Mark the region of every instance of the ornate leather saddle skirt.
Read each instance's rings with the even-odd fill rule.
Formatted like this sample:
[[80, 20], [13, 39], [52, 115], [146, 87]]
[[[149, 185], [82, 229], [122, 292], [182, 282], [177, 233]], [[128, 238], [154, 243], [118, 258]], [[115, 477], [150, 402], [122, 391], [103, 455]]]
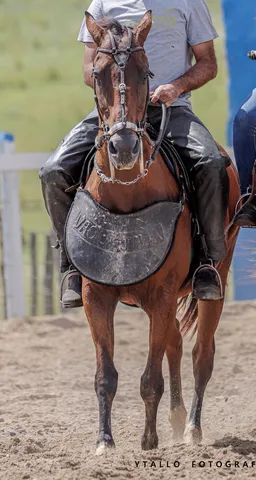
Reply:
[[182, 210], [182, 202], [161, 201], [141, 210], [128, 214], [116, 214], [109, 211], [96, 202], [87, 191], [78, 190], [67, 220], [65, 230], [65, 245], [68, 257], [75, 268], [84, 276], [99, 283], [114, 286], [126, 286], [143, 281], [158, 270], [164, 262], [172, 246], [176, 223]]

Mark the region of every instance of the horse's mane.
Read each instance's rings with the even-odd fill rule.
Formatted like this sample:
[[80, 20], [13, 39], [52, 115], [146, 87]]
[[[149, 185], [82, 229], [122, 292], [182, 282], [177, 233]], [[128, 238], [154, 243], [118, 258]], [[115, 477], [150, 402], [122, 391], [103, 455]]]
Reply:
[[120, 22], [113, 18], [105, 17], [98, 22], [100, 26], [109, 30], [115, 35], [121, 36], [127, 31], [127, 27], [126, 26], [121, 24]]

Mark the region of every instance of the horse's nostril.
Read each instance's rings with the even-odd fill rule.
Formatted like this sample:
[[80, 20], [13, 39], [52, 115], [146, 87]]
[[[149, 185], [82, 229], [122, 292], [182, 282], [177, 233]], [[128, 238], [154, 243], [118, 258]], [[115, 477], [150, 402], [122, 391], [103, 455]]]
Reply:
[[140, 143], [139, 139], [129, 132], [122, 135], [116, 135], [111, 138], [108, 145], [108, 150], [110, 155], [116, 159], [121, 161], [121, 157], [126, 158], [126, 162], [128, 162], [132, 159], [130, 158], [138, 155], [140, 148]]
[[133, 154], [137, 154], [139, 150], [139, 140], [137, 139], [132, 151]]
[[110, 154], [115, 155], [118, 153], [116, 148], [112, 140], [110, 140], [109, 145], [109, 150]]

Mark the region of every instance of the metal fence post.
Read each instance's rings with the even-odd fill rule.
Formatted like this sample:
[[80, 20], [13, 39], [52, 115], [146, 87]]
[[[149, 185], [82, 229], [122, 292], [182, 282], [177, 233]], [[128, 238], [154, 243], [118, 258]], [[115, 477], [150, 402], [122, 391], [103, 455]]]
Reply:
[[[24, 285], [23, 266], [22, 243], [22, 235], [20, 215], [19, 182], [18, 172], [10, 171], [5, 171], [1, 173], [1, 196], [3, 249], [4, 277], [6, 300], [6, 308], [7, 318], [16, 317], [20, 317], [25, 315], [25, 302]], [[0, 155], [3, 154], [13, 153], [15, 149], [14, 137], [10, 134], [2, 133], [0, 136]]]

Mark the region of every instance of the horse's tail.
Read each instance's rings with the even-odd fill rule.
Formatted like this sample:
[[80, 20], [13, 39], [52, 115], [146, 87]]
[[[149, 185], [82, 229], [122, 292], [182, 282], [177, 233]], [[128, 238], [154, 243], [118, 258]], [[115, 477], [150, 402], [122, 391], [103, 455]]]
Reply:
[[185, 296], [187, 297], [182, 298], [179, 302], [178, 307], [179, 311], [185, 309], [185, 311], [182, 316], [180, 320], [180, 331], [182, 335], [183, 336], [184, 336], [190, 332], [194, 325], [194, 329], [192, 333], [192, 337], [193, 337], [197, 330], [198, 305], [198, 301], [190, 295]]

